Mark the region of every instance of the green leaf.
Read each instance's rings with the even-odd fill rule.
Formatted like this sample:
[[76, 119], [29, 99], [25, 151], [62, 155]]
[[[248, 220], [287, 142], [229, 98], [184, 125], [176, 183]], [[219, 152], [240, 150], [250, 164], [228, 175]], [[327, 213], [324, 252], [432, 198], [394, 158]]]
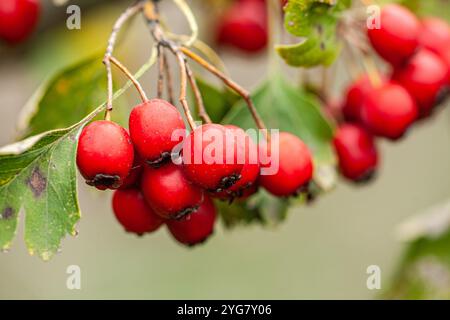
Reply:
[[400, 299], [450, 299], [450, 201], [432, 208], [423, 214], [414, 217], [403, 224], [399, 230], [399, 235], [405, 240], [409, 241], [409, 244], [398, 269], [387, 291], [384, 293], [383, 298]]
[[[197, 78], [197, 84], [201, 93], [205, 107], [212, 121], [217, 123], [222, 121], [222, 119], [232, 106], [240, 97], [234, 93], [226, 88], [220, 89], [204, 80], [201, 78]], [[195, 105], [192, 92], [191, 93], [191, 105]]]
[[[55, 75], [39, 89], [24, 109], [19, 126], [20, 133], [22, 138], [32, 136], [47, 131], [56, 129], [65, 128], [81, 120], [90, 113], [105, 100], [106, 94], [106, 74], [104, 66], [102, 63], [102, 58], [95, 56], [82, 61], [63, 70]], [[116, 107], [113, 113], [113, 120], [122, 124], [127, 111], [116, 103]]]
[[336, 38], [336, 27], [339, 17], [339, 13], [350, 6], [351, 1], [347, 0], [329, 0], [325, 1], [313, 0], [290, 0], [285, 9], [285, 27], [287, 31], [296, 36], [302, 38], [299, 43], [290, 45], [279, 45], [275, 47], [279, 54], [289, 65], [299, 67], [311, 67], [319, 65], [329, 66], [338, 55], [340, 48]]

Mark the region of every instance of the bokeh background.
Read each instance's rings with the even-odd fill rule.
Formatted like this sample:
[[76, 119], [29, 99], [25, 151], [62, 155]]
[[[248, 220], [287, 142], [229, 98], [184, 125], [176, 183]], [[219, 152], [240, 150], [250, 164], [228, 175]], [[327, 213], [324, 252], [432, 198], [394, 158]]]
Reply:
[[[312, 205], [290, 209], [287, 221], [276, 228], [265, 229], [258, 226], [240, 227], [228, 232], [218, 223], [214, 236], [204, 245], [189, 249], [175, 243], [165, 228], [142, 238], [124, 233], [111, 212], [110, 192], [100, 193], [88, 188], [80, 179], [79, 190], [82, 218], [78, 226], [79, 234], [76, 238], [68, 237], [63, 241], [62, 251], [48, 263], [28, 255], [23, 240], [22, 226], [10, 252], [0, 254], [0, 299], [39, 299], [55, 298], [70, 299], [90, 298], [133, 299], [376, 299], [388, 286], [402, 258], [406, 244], [399, 241], [395, 231], [399, 224], [412, 215], [449, 198], [450, 182], [450, 112], [447, 105], [431, 119], [415, 127], [406, 138], [395, 144], [383, 141], [380, 146], [383, 155], [381, 172], [376, 180], [368, 186], [358, 187], [341, 182], [336, 190], [322, 197]], [[104, 48], [111, 27], [116, 17], [127, 5], [127, 1], [86, 1], [72, 1], [82, 6], [82, 29], [70, 31], [65, 28], [65, 7], [55, 8], [47, 0], [39, 31], [28, 44], [14, 48], [0, 47], [0, 146], [14, 141], [17, 119], [20, 111], [37, 88], [57, 70]], [[232, 51], [222, 51], [222, 56], [232, 77], [249, 88], [254, 88], [267, 73], [266, 55], [244, 56]], [[147, 58], [150, 52], [150, 37], [140, 18], [127, 29], [128, 35], [118, 50], [119, 56], [135, 71]], [[382, 270], [382, 290], [369, 291], [366, 286], [366, 267], [377, 264]], [[80, 265], [82, 274], [82, 289], [70, 291], [66, 287], [66, 268], [70, 265]], [[175, 30], [186, 30], [184, 20], [171, 3], [163, 3], [164, 14]], [[154, 93], [155, 71], [150, 71], [142, 80], [146, 90]], [[131, 89], [127, 98], [129, 109], [139, 101]], [[346, 73], [342, 68], [334, 81], [336, 85], [345, 81]], [[198, 17], [205, 16], [205, 12], [198, 8]]]

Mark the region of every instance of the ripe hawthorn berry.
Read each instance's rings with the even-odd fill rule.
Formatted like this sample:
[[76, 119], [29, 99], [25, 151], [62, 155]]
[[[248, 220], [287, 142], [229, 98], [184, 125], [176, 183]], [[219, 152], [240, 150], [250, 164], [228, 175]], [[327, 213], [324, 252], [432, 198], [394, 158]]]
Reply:
[[353, 124], [347, 123], [340, 126], [336, 132], [333, 141], [336, 152], [338, 156], [340, 172], [345, 177], [356, 182], [365, 182], [372, 178], [376, 170], [378, 162], [378, 153], [373, 136], [360, 126]]
[[280, 132], [279, 137], [279, 148], [268, 148], [264, 144], [260, 144], [261, 150], [259, 152], [260, 158], [264, 154], [269, 155], [269, 161], [265, 164], [261, 162], [261, 168], [267, 168], [274, 164], [278, 160], [278, 169], [275, 174], [269, 175], [261, 174], [259, 179], [260, 185], [273, 194], [277, 196], [290, 196], [295, 195], [307, 186], [312, 178], [313, 172], [313, 165], [311, 153], [305, 143], [299, 137], [287, 132]]
[[404, 7], [396, 4], [389, 4], [382, 8], [380, 16], [380, 28], [368, 29], [368, 37], [373, 47], [381, 57], [395, 66], [402, 64], [406, 60], [415, 53], [418, 43], [418, 38], [420, 31], [420, 23], [413, 13]]
[[85, 179], [87, 184], [94, 186], [98, 189], [103, 190], [108, 188], [112, 189], [116, 189], [120, 187], [132, 168], [134, 156], [133, 146], [129, 134], [125, 129], [113, 122], [104, 120], [100, 120], [91, 123], [84, 128], [79, 138], [77, 154], [77, 164], [80, 172]]
[[450, 25], [445, 21], [441, 19], [433, 17], [422, 19], [421, 24], [421, 30], [419, 40], [419, 44], [424, 48], [434, 52], [439, 55], [446, 50], [450, 42]]
[[416, 104], [414, 100], [405, 88], [398, 84], [392, 82], [388, 82], [368, 93], [364, 101], [362, 108], [362, 121], [368, 130], [376, 135], [388, 138], [394, 140], [402, 137], [407, 130], [417, 117], [418, 112]]
[[263, 49], [267, 46], [268, 38], [268, 26], [266, 6], [261, 0], [247, 0], [232, 4], [229, 10], [224, 14], [219, 23], [217, 38], [219, 43], [231, 45], [242, 50], [250, 53], [257, 52]]
[[134, 159], [132, 167], [128, 175], [123, 182], [119, 189], [125, 189], [137, 186], [138, 185], [142, 175], [144, 168], [145, 163], [143, 161], [139, 155], [139, 154], [135, 152], [134, 155]]
[[202, 243], [213, 233], [215, 221], [217, 214], [215, 206], [209, 197], [205, 196], [204, 202], [197, 211], [186, 216], [179, 220], [168, 220], [166, 223], [170, 232], [176, 240], [185, 245], [192, 246]]
[[169, 159], [174, 147], [184, 138], [185, 130], [185, 125], [179, 111], [167, 101], [159, 99], [154, 99], [143, 103], [133, 108], [130, 115], [129, 122], [130, 136], [137, 151], [144, 160], [149, 164], [153, 166], [158, 166]]
[[214, 197], [225, 200], [226, 199], [232, 200], [235, 198], [247, 197], [251, 195], [251, 192], [247, 192], [248, 189], [254, 189], [253, 186], [255, 185], [260, 173], [260, 166], [258, 160], [258, 149], [251, 137], [247, 135], [243, 129], [233, 125], [226, 125], [225, 127], [230, 130], [234, 131], [240, 144], [244, 144], [245, 154], [242, 155], [244, 163], [241, 173], [241, 178], [232, 186], [230, 188], [219, 193], [213, 194]]
[[421, 49], [408, 62], [408, 63], [400, 68], [396, 68], [393, 74], [393, 79], [406, 88], [416, 101], [419, 108], [419, 112], [422, 117], [427, 116], [431, 113], [432, 109], [440, 99], [440, 94], [447, 82], [448, 69], [444, 62], [434, 53], [425, 49]]
[[181, 167], [170, 162], [159, 168], [146, 167], [141, 182], [141, 189], [147, 202], [157, 214], [166, 219], [178, 219], [188, 214], [197, 210], [203, 201], [204, 197], [204, 193], [202, 189], [194, 185], [184, 177]]
[[0, 0], [0, 38], [12, 44], [15, 44], [24, 41], [34, 30], [38, 21], [40, 10], [40, 4], [39, 0]]
[[367, 75], [363, 75], [352, 84], [347, 89], [345, 101], [342, 108], [342, 112], [344, 117], [346, 121], [355, 122], [359, 122], [361, 119], [361, 107], [366, 95], [375, 88]]
[[152, 209], [146, 203], [143, 196], [139, 190], [135, 188], [122, 190], [116, 190], [114, 193], [112, 203], [114, 213], [117, 219], [125, 229], [126, 231], [138, 234], [139, 235], [155, 231], [163, 224], [163, 219], [154, 213]]
[[244, 165], [244, 161], [239, 161], [240, 155], [245, 154], [244, 146], [238, 140], [234, 131], [218, 124], [205, 124], [197, 128], [186, 137], [182, 150], [183, 170], [186, 176], [189, 180], [213, 193], [219, 192], [228, 189], [232, 186], [240, 179], [242, 170]]

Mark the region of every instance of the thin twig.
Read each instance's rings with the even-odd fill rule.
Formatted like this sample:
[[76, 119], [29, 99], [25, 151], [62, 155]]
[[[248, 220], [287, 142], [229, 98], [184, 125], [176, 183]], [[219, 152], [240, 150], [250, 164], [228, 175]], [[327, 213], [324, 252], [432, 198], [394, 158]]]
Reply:
[[208, 62], [184, 46], [179, 49], [187, 56], [196, 62], [204, 68], [216, 76], [221, 80], [229, 87], [241, 96], [245, 101], [258, 128], [262, 130], [267, 133], [267, 129], [262, 119], [259, 115], [248, 91], [239, 85], [220, 71]]
[[167, 56], [164, 50], [162, 52], [164, 59], [164, 70], [166, 81], [166, 86], [168, 99], [171, 104], [174, 104], [174, 98], [173, 85], [173, 81], [171, 72]]
[[206, 123], [212, 123], [212, 121], [207, 112], [205, 108], [202, 96], [197, 84], [197, 82], [193, 74], [191, 69], [188, 64], [186, 64], [186, 68], [188, 79], [195, 97], [199, 116], [202, 121]]
[[137, 90], [143, 102], [147, 102], [149, 100], [148, 99], [141, 85], [138, 81], [128, 69], [114, 57], [110, 55], [109, 59], [112, 63], [118, 67], [129, 79], [133, 83]]
[[117, 38], [118, 33], [124, 24], [126, 22], [137, 13], [142, 10], [144, 2], [142, 1], [137, 1], [136, 3], [126, 9], [119, 17], [116, 21], [113, 27], [108, 43], [105, 55], [103, 61], [106, 68], [107, 76], [107, 104], [105, 118], [109, 120], [110, 118], [110, 113], [112, 109], [113, 93], [113, 84], [111, 63], [110, 59], [112, 56]]
[[164, 69], [165, 61], [164, 63], [165, 56], [164, 56], [162, 51], [163, 49], [161, 45], [157, 45], [158, 59], [158, 79], [157, 92], [157, 96], [160, 100], [162, 98], [164, 86]]

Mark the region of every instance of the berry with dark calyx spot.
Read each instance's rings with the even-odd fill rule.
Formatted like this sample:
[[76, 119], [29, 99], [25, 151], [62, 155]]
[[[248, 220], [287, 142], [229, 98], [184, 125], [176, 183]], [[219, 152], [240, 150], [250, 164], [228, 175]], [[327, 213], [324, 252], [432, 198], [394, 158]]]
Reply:
[[219, 124], [206, 124], [197, 128], [186, 137], [182, 150], [183, 166], [183, 170], [186, 176], [189, 180], [213, 193], [220, 192], [230, 188], [240, 179], [244, 161], [239, 161], [239, 155], [245, 154], [244, 146], [239, 143], [234, 132]]
[[197, 210], [202, 203], [204, 198], [204, 193], [202, 189], [194, 185], [184, 177], [181, 167], [172, 163], [168, 163], [159, 168], [146, 167], [141, 182], [141, 189], [147, 202], [154, 211], [163, 218], [170, 219], [178, 219]]
[[117, 190], [114, 192], [112, 204], [113, 204], [113, 210], [117, 219], [125, 229], [127, 231], [141, 235], [155, 231], [164, 223], [163, 219], [154, 213], [152, 209], [146, 203], [143, 196], [139, 190], [135, 188], [124, 190]]
[[374, 87], [371, 81], [367, 75], [363, 75], [347, 88], [346, 99], [343, 105], [342, 110], [343, 115], [346, 121], [353, 122], [359, 122], [361, 119], [361, 107], [363, 103], [365, 97]]
[[421, 30], [419, 39], [419, 43], [422, 47], [432, 51], [439, 55], [443, 52], [450, 43], [450, 25], [445, 21], [441, 19], [433, 17], [422, 19], [421, 24]]
[[134, 154], [134, 158], [133, 165], [128, 175], [123, 182], [119, 189], [125, 189], [138, 186], [143, 172], [145, 163], [143, 161], [139, 155], [139, 154], [135, 152]]
[[136, 150], [140, 155], [148, 164], [156, 167], [159, 166], [169, 159], [174, 147], [183, 139], [185, 132], [185, 125], [180, 113], [175, 107], [165, 100], [158, 99], [154, 99], [143, 103], [135, 107], [130, 114], [129, 123], [130, 135]]
[[11, 44], [20, 43], [30, 36], [37, 24], [40, 11], [40, 4], [39, 0], [0, 0], [0, 38]]
[[413, 55], [418, 45], [418, 39], [420, 31], [420, 23], [413, 13], [404, 7], [396, 4], [390, 4], [382, 7], [380, 18], [380, 28], [376, 28], [368, 29], [368, 37], [373, 47], [382, 58], [396, 66], [401, 64]]
[[181, 243], [188, 246], [193, 246], [204, 242], [213, 232], [217, 214], [215, 206], [209, 197], [205, 197], [204, 201], [197, 211], [186, 216], [179, 220], [168, 220], [167, 225], [169, 230], [175, 239]]
[[232, 186], [228, 189], [216, 194], [213, 194], [214, 197], [225, 200], [225, 199], [232, 200], [235, 198], [248, 197], [251, 193], [246, 191], [253, 188], [259, 176], [260, 170], [260, 166], [258, 160], [258, 149], [251, 137], [247, 135], [243, 129], [233, 125], [226, 125], [225, 127], [232, 131], [236, 134], [240, 144], [244, 144], [245, 148], [245, 153], [243, 157], [244, 164], [241, 173], [241, 178]]
[[[276, 147], [270, 148], [263, 144], [260, 144], [260, 150], [259, 155], [261, 160], [264, 153], [270, 158], [267, 163], [261, 163], [261, 168], [266, 168], [271, 166], [275, 166], [278, 161], [278, 169], [274, 174], [266, 175], [262, 171], [259, 180], [261, 186], [274, 195], [282, 197], [294, 196], [305, 189], [308, 185], [313, 175], [313, 163], [311, 154], [308, 148], [302, 140], [293, 134], [286, 132], [280, 132], [279, 137], [279, 145], [278, 152]], [[273, 138], [271, 143], [274, 143]]]
[[396, 68], [392, 78], [406, 88], [416, 101], [419, 108], [420, 116], [424, 117], [429, 115], [439, 98], [440, 94], [447, 82], [448, 69], [444, 62], [434, 53], [426, 49], [422, 49], [415, 54], [408, 62], [408, 63], [400, 68]]
[[231, 45], [237, 48], [250, 53], [258, 52], [267, 46], [268, 38], [268, 25], [266, 7], [265, 3], [259, 0], [246, 0], [246, 1], [233, 3], [231, 7], [224, 15], [219, 23], [217, 39], [219, 43]]
[[86, 180], [86, 183], [101, 190], [110, 189], [116, 189], [120, 187], [132, 168], [134, 153], [133, 146], [129, 134], [124, 128], [113, 122], [104, 120], [100, 120], [91, 123], [83, 129], [78, 142], [77, 157], [77, 164], [80, 172]]
[[403, 136], [412, 123], [416, 120], [418, 112], [416, 104], [414, 100], [405, 88], [395, 83], [389, 82], [373, 90], [367, 95], [362, 108], [362, 117], [363, 123], [373, 134], [395, 140]]
[[365, 182], [371, 179], [374, 175], [376, 171], [378, 163], [378, 153], [373, 136], [364, 129], [361, 126], [347, 123], [340, 126], [336, 132], [333, 141], [336, 152], [338, 156], [340, 172], [345, 177], [350, 180], [357, 182]]

